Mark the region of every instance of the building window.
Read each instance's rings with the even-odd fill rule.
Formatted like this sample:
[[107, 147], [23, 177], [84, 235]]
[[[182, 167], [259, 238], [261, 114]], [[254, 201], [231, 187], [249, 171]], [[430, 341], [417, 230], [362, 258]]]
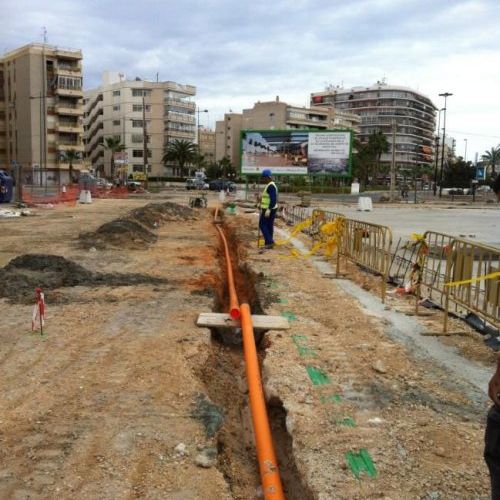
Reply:
[[[133, 112], [142, 112], [143, 110], [143, 105], [133, 104]], [[150, 111], [150, 105], [146, 105], [145, 107], [145, 111], [148, 112]]]
[[115, 126], [119, 126], [120, 124], [120, 120], [113, 120], [113, 125]]
[[[141, 149], [139, 150], [133, 150], [133, 154], [132, 156], [136, 158], [143, 158], [143, 150]], [[152, 151], [148, 149], [148, 157], [152, 157]]]
[[113, 96], [115, 97], [120, 96], [120, 90], [117, 90], [113, 91]]
[[133, 172], [143, 172], [144, 168], [143, 165], [134, 164], [133, 167]]
[[143, 141], [143, 135], [141, 134], [133, 134], [131, 139], [132, 143], [142, 143]]
[[132, 89], [132, 96], [135, 97], [142, 97], [149, 96], [151, 92], [151, 90], [149, 89]]
[[141, 120], [132, 120], [132, 126], [135, 128], [142, 128], [143, 126], [143, 121]]
[[119, 104], [117, 105], [113, 105], [113, 111], [120, 111], [120, 106]]

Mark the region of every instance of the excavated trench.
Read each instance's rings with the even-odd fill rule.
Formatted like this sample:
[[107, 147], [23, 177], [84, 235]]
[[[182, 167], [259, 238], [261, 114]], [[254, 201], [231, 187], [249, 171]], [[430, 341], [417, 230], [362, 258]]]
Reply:
[[[206, 386], [207, 395], [213, 403], [222, 409], [224, 418], [223, 423], [215, 438], [218, 451], [218, 467], [226, 479], [234, 498], [244, 500], [263, 497], [255, 448], [251, 415], [242, 349], [242, 336], [238, 329], [211, 329], [211, 338], [210, 349], [205, 364], [200, 367], [197, 374]], [[293, 441], [286, 428], [286, 412], [280, 400], [274, 399], [268, 403], [269, 418], [286, 498], [294, 500], [312, 500], [313, 496], [302, 482], [293, 457]], [[264, 313], [259, 297], [258, 276], [244, 263], [245, 251], [232, 227], [223, 222], [222, 226], [227, 238], [232, 262], [235, 283], [240, 303], [248, 302], [254, 315]], [[221, 273], [214, 292], [214, 312], [227, 312], [229, 302], [224, 248], [221, 242], [218, 248], [218, 254]], [[256, 342], [261, 366], [266, 352], [265, 332], [256, 332]]]

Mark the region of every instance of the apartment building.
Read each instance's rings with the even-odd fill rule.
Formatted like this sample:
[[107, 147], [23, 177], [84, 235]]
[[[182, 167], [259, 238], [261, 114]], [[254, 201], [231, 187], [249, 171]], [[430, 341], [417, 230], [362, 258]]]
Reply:
[[311, 93], [311, 104], [317, 107], [329, 107], [333, 105], [335, 109], [356, 114], [361, 118], [360, 132], [358, 136], [361, 141], [367, 141], [370, 134], [375, 131], [380, 131], [386, 135], [391, 148], [389, 152], [381, 156], [381, 163], [388, 165], [391, 163], [393, 126], [396, 132], [396, 147], [395, 156], [396, 164], [401, 167], [412, 167], [419, 165], [430, 167], [433, 162], [435, 145], [434, 138], [436, 107], [428, 97], [421, 93], [409, 88], [398, 86], [388, 85], [384, 82], [379, 82], [369, 87], [354, 87], [350, 89], [346, 89], [339, 87], [329, 87], [325, 91]]
[[209, 164], [215, 162], [216, 144], [216, 132], [207, 128], [199, 128], [198, 133], [198, 145], [200, 154], [204, 156], [205, 161]]
[[118, 138], [125, 147], [125, 173], [128, 177], [136, 172], [144, 172], [144, 135], [147, 140], [147, 160], [148, 176], [161, 177], [174, 174], [171, 167], [165, 168], [162, 159], [165, 149], [169, 143], [177, 139], [195, 142], [196, 132], [195, 103], [193, 99], [197, 91], [194, 86], [180, 84], [170, 81], [127, 80], [122, 74], [111, 72], [104, 72], [101, 87], [84, 92], [85, 121], [85, 148], [86, 156], [93, 169], [109, 177], [111, 166], [111, 151], [104, 147], [105, 138]]
[[296, 129], [325, 130], [344, 129], [351, 129], [357, 134], [361, 120], [357, 115], [346, 111], [336, 110], [333, 106], [325, 107], [312, 106], [308, 108], [290, 105], [279, 100], [279, 95], [273, 102], [256, 102], [252, 108], [243, 110], [242, 114], [230, 113], [225, 115], [224, 120], [216, 122], [216, 156], [217, 162], [225, 156], [230, 158], [233, 165], [238, 167], [240, 159], [240, 130], [277, 129], [275, 130]]
[[83, 156], [82, 51], [78, 50], [33, 43], [4, 54], [0, 59], [0, 168], [10, 169], [13, 162], [19, 163], [22, 167], [23, 181], [50, 185], [69, 182], [69, 163], [65, 156], [69, 151], [79, 154], [80, 158], [72, 162], [75, 170], [81, 169]]

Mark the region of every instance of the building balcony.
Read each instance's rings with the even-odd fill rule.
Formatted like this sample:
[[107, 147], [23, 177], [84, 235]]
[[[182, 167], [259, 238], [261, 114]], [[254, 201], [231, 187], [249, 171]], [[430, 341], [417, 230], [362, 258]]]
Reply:
[[81, 77], [82, 73], [82, 69], [80, 67], [76, 66], [64, 66], [58, 65], [55, 69], [55, 73], [58, 75], [62, 76], [75, 77]]
[[287, 117], [287, 124], [297, 124], [303, 126], [305, 127], [303, 128], [314, 127], [320, 127], [326, 129], [328, 129], [330, 121], [326, 120], [322, 121], [318, 120], [313, 120], [306, 118], [301, 118]]
[[181, 99], [167, 97], [167, 98], [164, 99], [164, 103], [168, 106], [169, 105], [184, 108], [187, 110], [190, 110], [194, 112], [196, 108], [196, 106], [195, 102], [188, 101]]
[[83, 104], [59, 102], [55, 104], [55, 109], [58, 114], [76, 116], [83, 116], [84, 111], [83, 108]]
[[74, 150], [79, 152], [83, 152], [85, 148], [84, 147], [83, 143], [80, 141], [59, 140], [55, 143], [57, 151], [63, 151]]
[[196, 93], [196, 87], [191, 85], [186, 85], [180, 84], [173, 82], [166, 82], [167, 89], [170, 90], [177, 92], [185, 93], [187, 95], [194, 96]]
[[194, 115], [184, 114], [180, 113], [168, 112], [166, 113], [165, 114], [165, 120], [172, 122], [183, 123], [195, 125], [196, 121], [196, 119]]
[[60, 123], [56, 123], [54, 128], [58, 132], [66, 133], [70, 133], [83, 134], [83, 129], [82, 125], [69, 123], [59, 122]]
[[164, 133], [169, 136], [174, 138], [185, 139], [194, 140], [195, 136], [195, 132], [189, 132], [177, 130], [169, 130]]
[[72, 89], [61, 87], [57, 87], [54, 94], [64, 96], [69, 96], [83, 98], [83, 91], [82, 89], [78, 89], [70, 88]]

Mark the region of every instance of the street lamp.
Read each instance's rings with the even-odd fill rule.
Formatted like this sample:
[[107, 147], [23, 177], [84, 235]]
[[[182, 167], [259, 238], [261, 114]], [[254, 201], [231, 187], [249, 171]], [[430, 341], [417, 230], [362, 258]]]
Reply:
[[464, 140], [465, 144], [464, 161], [466, 164], [467, 162], [467, 148], [468, 140], [466, 137]]
[[208, 110], [206, 109], [202, 109], [198, 108], [196, 109], [197, 113], [197, 123], [198, 121], [197, 128], [197, 142], [199, 146], [199, 141], [200, 123], [200, 113], [208, 113]]
[[439, 142], [440, 126], [441, 112], [445, 109], [443, 108], [442, 108], [438, 110], [438, 123], [436, 139], [436, 147], [435, 151], [436, 151], [434, 174], [434, 180], [433, 193], [435, 197], [437, 193], [437, 182], [438, 168], [439, 146]]
[[446, 113], [447, 109], [446, 105], [447, 101], [447, 98], [453, 95], [452, 93], [447, 92], [439, 94], [439, 96], [444, 97], [445, 101], [444, 106], [443, 112], [444, 110], [443, 127], [443, 132], [442, 153], [441, 158], [440, 181], [439, 196], [441, 199], [442, 195], [443, 173], [444, 163], [444, 148], [445, 142], [446, 120]]

